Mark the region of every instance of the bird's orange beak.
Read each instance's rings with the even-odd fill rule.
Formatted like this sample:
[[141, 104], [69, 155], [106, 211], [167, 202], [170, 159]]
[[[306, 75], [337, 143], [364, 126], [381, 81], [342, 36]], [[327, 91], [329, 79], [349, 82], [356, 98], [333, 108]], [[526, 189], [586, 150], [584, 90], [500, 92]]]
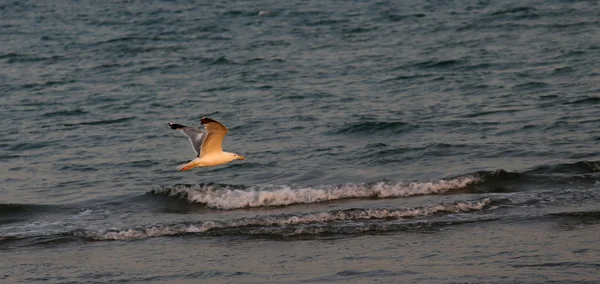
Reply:
[[239, 157], [238, 155], [238, 159], [241, 160], [245, 160], [245, 157], [240, 155]]

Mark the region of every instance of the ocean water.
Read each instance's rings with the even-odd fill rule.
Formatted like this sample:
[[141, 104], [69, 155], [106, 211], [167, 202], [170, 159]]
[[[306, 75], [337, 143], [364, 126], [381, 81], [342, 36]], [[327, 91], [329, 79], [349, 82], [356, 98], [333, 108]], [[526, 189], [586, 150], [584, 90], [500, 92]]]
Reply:
[[[0, 1], [0, 283], [598, 283], [600, 276], [600, 6], [597, 1], [554, 0], [498, 1], [475, 0], [349, 1], [99, 1], [60, 0], [54, 1]], [[196, 127], [203, 115], [220, 121], [230, 128], [223, 149], [246, 156], [246, 160], [182, 173], [175, 168], [195, 157], [185, 137], [167, 126], [168, 121]]]

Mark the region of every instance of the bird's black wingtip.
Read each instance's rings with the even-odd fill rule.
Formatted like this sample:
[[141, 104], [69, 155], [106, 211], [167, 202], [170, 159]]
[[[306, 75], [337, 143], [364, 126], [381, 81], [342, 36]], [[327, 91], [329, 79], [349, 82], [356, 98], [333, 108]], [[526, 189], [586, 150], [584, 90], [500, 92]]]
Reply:
[[172, 129], [180, 129], [186, 127], [184, 126], [179, 124], [169, 123], [168, 124], [171, 128]]

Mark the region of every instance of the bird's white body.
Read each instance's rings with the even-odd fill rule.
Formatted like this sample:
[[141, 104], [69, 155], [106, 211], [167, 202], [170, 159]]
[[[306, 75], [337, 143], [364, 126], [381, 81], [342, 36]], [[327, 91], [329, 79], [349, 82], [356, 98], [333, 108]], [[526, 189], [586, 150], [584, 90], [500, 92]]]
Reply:
[[240, 156], [236, 154], [227, 152], [222, 152], [220, 153], [212, 153], [208, 155], [194, 159], [188, 163], [183, 165], [178, 168], [182, 171], [186, 171], [195, 167], [205, 167], [216, 166], [228, 163], [234, 160], [238, 160]]
[[180, 172], [190, 170], [195, 167], [205, 167], [216, 166], [228, 163], [234, 160], [244, 160], [244, 157], [233, 153], [222, 151], [222, 143], [224, 138], [228, 131], [227, 127], [220, 123], [210, 118], [202, 117], [201, 122], [205, 129], [203, 130], [193, 128], [178, 124], [169, 123], [169, 126], [173, 129], [181, 131], [190, 141], [192, 148], [196, 154], [197, 158], [179, 167]]

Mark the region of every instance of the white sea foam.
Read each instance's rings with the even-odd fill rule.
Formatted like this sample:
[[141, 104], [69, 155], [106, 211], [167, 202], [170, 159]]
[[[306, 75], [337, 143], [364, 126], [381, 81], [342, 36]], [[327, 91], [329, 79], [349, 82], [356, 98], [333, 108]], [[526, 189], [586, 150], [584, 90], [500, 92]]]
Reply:
[[339, 186], [307, 187], [294, 188], [289, 186], [254, 186], [242, 189], [237, 189], [229, 186], [211, 185], [199, 185], [195, 186], [183, 185], [170, 186], [158, 192], [172, 196], [184, 196], [187, 201], [193, 203], [202, 203], [209, 207], [217, 209], [231, 209], [267, 206], [281, 206], [294, 204], [311, 203], [352, 198], [393, 198], [417, 195], [439, 194], [454, 189], [458, 189], [474, 183], [481, 182], [480, 177], [466, 176], [448, 180], [440, 180], [428, 182], [379, 182], [371, 184], [347, 184]]
[[454, 213], [474, 211], [479, 211], [491, 204], [491, 200], [486, 198], [485, 200], [474, 202], [463, 202], [451, 204], [440, 204], [429, 207], [423, 207], [403, 209], [389, 209], [385, 208], [340, 210], [292, 215], [280, 215], [240, 219], [230, 223], [231, 227], [252, 226], [276, 226], [293, 225], [313, 223], [323, 223], [339, 221], [351, 221], [375, 219], [402, 219], [426, 216], [442, 213]]
[[[167, 236], [195, 233], [201, 234], [210, 231], [215, 231], [225, 229], [237, 229], [250, 228], [261, 233], [282, 231], [288, 228], [292, 231], [306, 231], [301, 228], [288, 227], [298, 225], [313, 224], [317, 225], [343, 221], [377, 220], [388, 219], [404, 219], [428, 216], [445, 213], [460, 213], [483, 210], [493, 202], [487, 198], [480, 201], [470, 202], [462, 202], [450, 204], [442, 204], [426, 207], [399, 209], [361, 209], [337, 210], [326, 212], [320, 212], [297, 214], [286, 214], [245, 218], [226, 221], [212, 221], [189, 224], [157, 225], [120, 230], [110, 230], [106, 232], [83, 231], [76, 234], [80, 236], [100, 240], [120, 240]], [[313, 228], [310, 230], [318, 233], [336, 227], [334, 225], [321, 228]], [[368, 225], [363, 230], [369, 230]], [[358, 228], [362, 225], [357, 223]]]
[[116, 240], [137, 239], [155, 237], [175, 235], [186, 233], [201, 233], [213, 228], [208, 224], [204, 223], [199, 225], [189, 225], [157, 226], [152, 226], [145, 228], [135, 228], [124, 230], [112, 230], [103, 234], [97, 235], [93, 234], [84, 236], [102, 240]]

